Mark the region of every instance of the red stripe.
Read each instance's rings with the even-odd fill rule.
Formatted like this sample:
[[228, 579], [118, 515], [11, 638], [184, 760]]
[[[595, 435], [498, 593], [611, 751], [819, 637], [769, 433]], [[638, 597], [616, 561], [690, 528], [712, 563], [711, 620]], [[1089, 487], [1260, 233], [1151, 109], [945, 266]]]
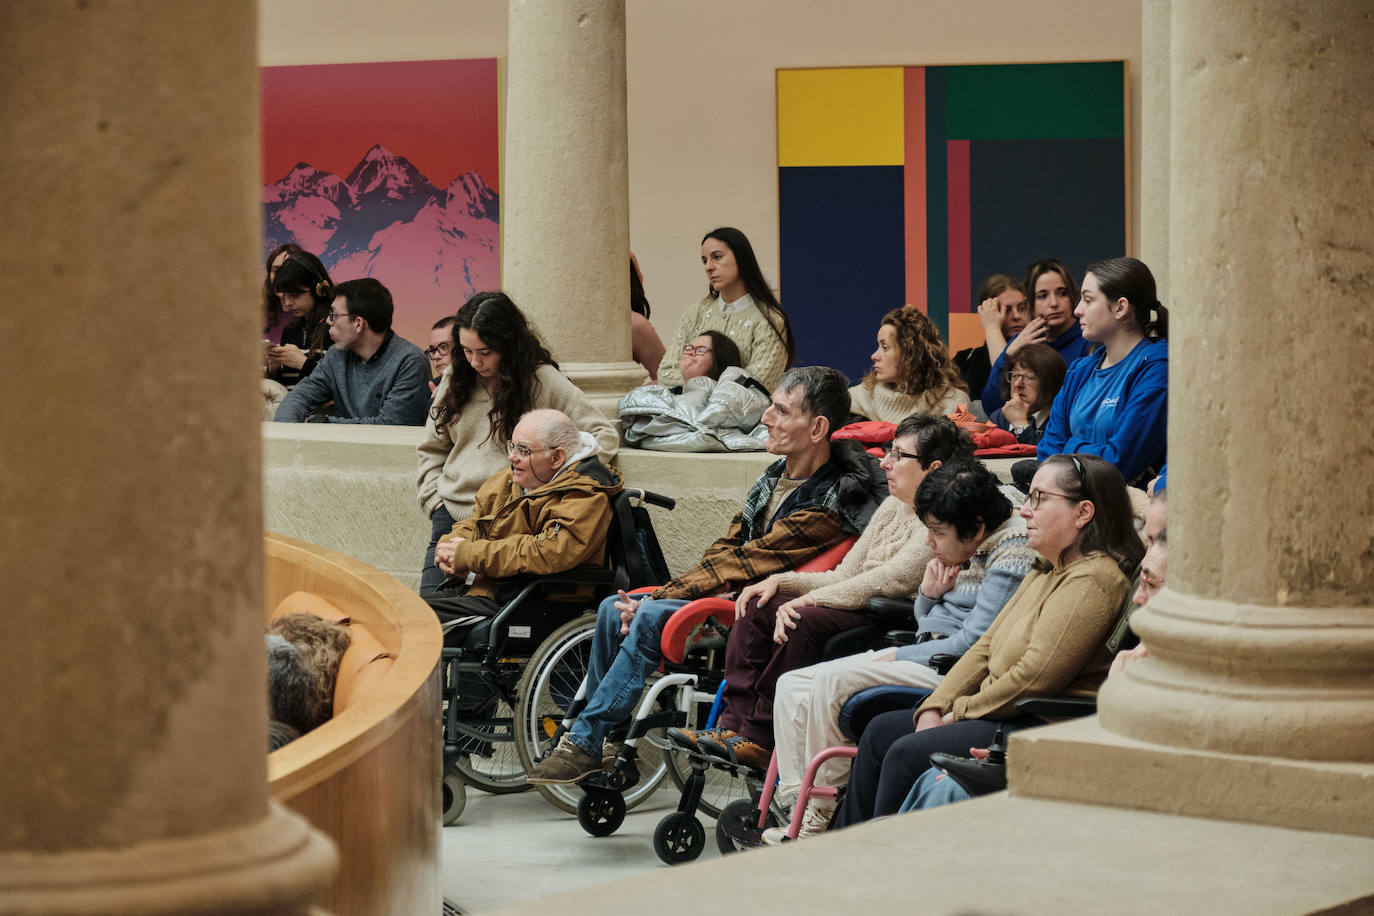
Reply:
[[949, 314], [971, 313], [971, 233], [969, 140], [951, 140], [947, 142], [948, 210], [948, 250]]

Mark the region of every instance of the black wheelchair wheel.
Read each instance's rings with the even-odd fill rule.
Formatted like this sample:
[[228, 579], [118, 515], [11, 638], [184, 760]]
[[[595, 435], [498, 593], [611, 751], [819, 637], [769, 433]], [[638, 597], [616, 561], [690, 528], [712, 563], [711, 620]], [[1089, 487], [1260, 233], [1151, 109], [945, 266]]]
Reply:
[[622, 825], [626, 815], [626, 803], [623, 796], [618, 792], [599, 790], [589, 790], [579, 802], [577, 811], [579, 824], [590, 835], [599, 837], [610, 836]]
[[[730, 854], [762, 845], [761, 831], [758, 827], [758, 810], [756, 801], [749, 798], [740, 798], [728, 804], [721, 812], [717, 820], [715, 832], [718, 849], [724, 854]], [[778, 820], [774, 811], [770, 810], [765, 821], [766, 827], [778, 826]]]
[[698, 858], [704, 850], [705, 842], [705, 828], [695, 817], [681, 812], [673, 812], [661, 820], [654, 833], [653, 844], [655, 852], [662, 861], [670, 865], [674, 865], [692, 861]]
[[462, 778], [456, 770], [451, 768], [445, 774], [442, 786], [442, 821], [445, 826], [451, 826], [457, 823], [465, 808], [466, 802], [466, 788]]

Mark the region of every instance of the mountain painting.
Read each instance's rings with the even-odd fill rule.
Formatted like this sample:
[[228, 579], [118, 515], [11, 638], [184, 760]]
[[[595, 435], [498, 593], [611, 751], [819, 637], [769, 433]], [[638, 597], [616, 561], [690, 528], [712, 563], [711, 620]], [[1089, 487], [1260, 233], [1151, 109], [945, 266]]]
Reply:
[[394, 327], [398, 334], [424, 348], [433, 322], [454, 312], [473, 292], [500, 287], [499, 148], [496, 59], [278, 67], [262, 69], [263, 217], [263, 261], [274, 247], [291, 242], [319, 255], [335, 282], [374, 276], [391, 291], [396, 308]]

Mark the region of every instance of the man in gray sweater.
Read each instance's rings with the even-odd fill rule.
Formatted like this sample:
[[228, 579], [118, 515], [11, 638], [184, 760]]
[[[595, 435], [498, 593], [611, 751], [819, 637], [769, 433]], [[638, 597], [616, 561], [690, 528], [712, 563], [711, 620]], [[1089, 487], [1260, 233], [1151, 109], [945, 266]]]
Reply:
[[[282, 402], [274, 418], [276, 422], [321, 422], [424, 426], [429, 405], [428, 360], [416, 345], [397, 336], [391, 329], [394, 308], [390, 292], [376, 279], [364, 278], [338, 284], [328, 318], [329, 333], [334, 345], [326, 352], [313, 372], [297, 384]], [[332, 400], [333, 409], [320, 416], [314, 412]]]

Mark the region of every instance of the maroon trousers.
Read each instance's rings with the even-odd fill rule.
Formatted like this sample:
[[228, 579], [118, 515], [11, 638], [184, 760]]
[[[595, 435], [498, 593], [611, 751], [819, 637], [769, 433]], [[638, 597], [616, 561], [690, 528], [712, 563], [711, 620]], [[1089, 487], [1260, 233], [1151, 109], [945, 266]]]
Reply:
[[788, 631], [788, 642], [778, 645], [773, 642], [777, 608], [793, 596], [776, 596], [762, 607], [751, 603], [745, 615], [730, 631], [725, 652], [725, 706], [717, 725], [744, 735], [765, 748], [773, 747], [773, 699], [777, 680], [785, 672], [821, 661], [824, 644], [835, 634], [872, 622], [872, 618], [860, 612], [819, 606], [804, 607], [794, 629]]

